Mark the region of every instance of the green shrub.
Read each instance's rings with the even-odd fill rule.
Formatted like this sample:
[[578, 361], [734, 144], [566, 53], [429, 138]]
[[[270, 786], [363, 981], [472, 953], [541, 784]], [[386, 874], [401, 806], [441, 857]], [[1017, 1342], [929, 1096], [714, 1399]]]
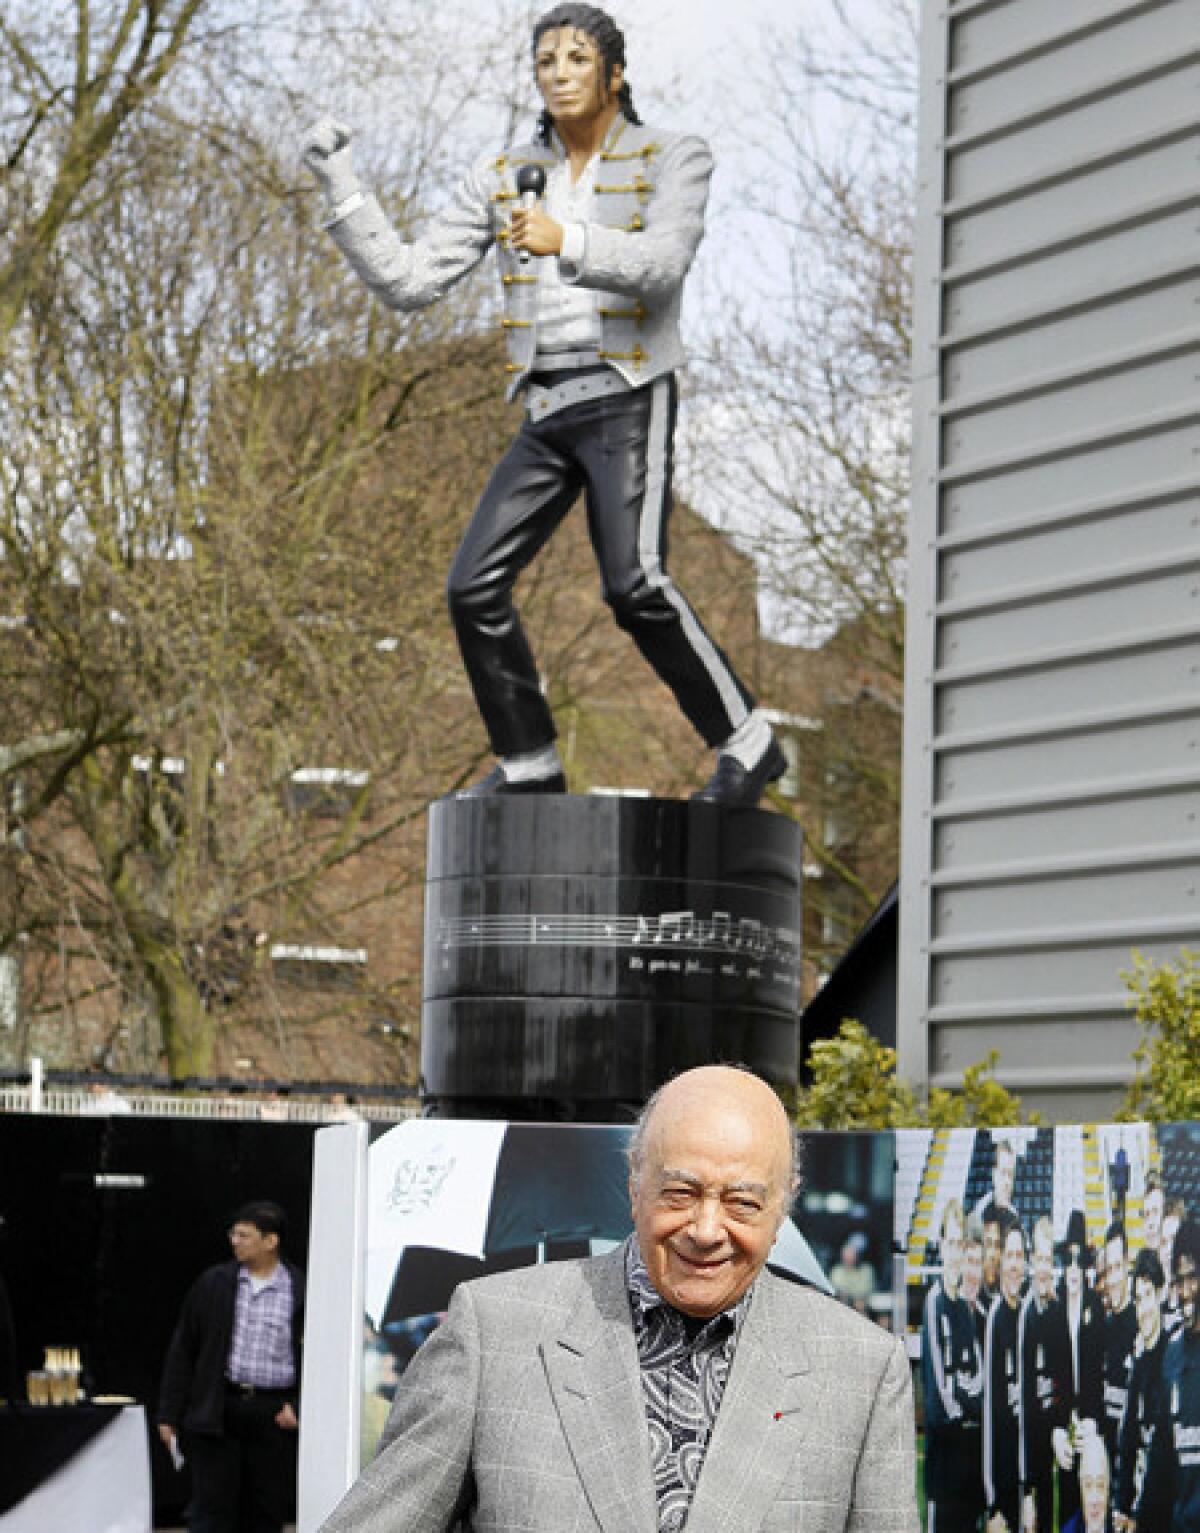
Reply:
[[932, 1089], [927, 1103], [921, 1102], [911, 1085], [896, 1076], [896, 1052], [879, 1041], [860, 1022], [844, 1019], [835, 1038], [815, 1042], [810, 1051], [811, 1084], [797, 1092], [795, 1120], [800, 1127], [830, 1129], [975, 1126], [992, 1128], [1021, 1122], [1021, 1102], [993, 1077], [999, 1056], [994, 1052], [965, 1071], [961, 1090]]
[[1133, 1052], [1136, 1074], [1121, 1110], [1122, 1120], [1183, 1121], [1200, 1119], [1200, 953], [1184, 948], [1177, 963], [1155, 962], [1138, 952], [1133, 952], [1133, 968], [1122, 973], [1141, 1034], [1140, 1042]]

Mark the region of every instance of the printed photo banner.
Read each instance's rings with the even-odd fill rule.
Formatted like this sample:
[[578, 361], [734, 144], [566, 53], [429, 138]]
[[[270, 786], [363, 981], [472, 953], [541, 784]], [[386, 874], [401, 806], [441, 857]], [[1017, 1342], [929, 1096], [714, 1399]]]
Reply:
[[[365, 1463], [373, 1456], [399, 1376], [414, 1352], [443, 1317], [457, 1282], [538, 1262], [602, 1253], [623, 1241], [632, 1229], [626, 1157], [628, 1127], [500, 1123], [424, 1119], [409, 1121], [375, 1134], [368, 1150], [364, 1391], [360, 1458]], [[809, 1135], [805, 1142], [805, 1186], [768, 1259], [775, 1272], [835, 1293], [880, 1323], [892, 1326], [895, 1309], [892, 1270], [895, 1143], [892, 1134], [831, 1134]]]
[[[770, 1259], [777, 1271], [827, 1288], [878, 1323], [904, 1331], [914, 1368], [920, 1448], [918, 1470], [928, 1533], [1110, 1533], [1133, 1524], [1140, 1533], [1191, 1526], [1181, 1508], [1200, 1507], [1200, 1331], [1185, 1250], [1200, 1203], [1200, 1124], [1123, 1124], [804, 1134], [805, 1185]], [[365, 1382], [361, 1458], [371, 1458], [401, 1371], [443, 1315], [457, 1282], [493, 1271], [609, 1250], [630, 1232], [623, 1128], [417, 1120], [376, 1135], [369, 1149]], [[1173, 1250], [1182, 1227], [1183, 1286], [1171, 1282]]]
[[[916, 1372], [926, 1529], [969, 1533], [1099, 1533], [1136, 1528], [1137, 1533], [1165, 1533], [1200, 1526], [1200, 1340], [1195, 1285], [1185, 1273], [1200, 1262], [1195, 1218], [1200, 1209], [1200, 1124], [1125, 1124], [898, 1132], [895, 1225], [900, 1307]], [[1171, 1281], [1176, 1254], [1184, 1271], [1182, 1283]]]

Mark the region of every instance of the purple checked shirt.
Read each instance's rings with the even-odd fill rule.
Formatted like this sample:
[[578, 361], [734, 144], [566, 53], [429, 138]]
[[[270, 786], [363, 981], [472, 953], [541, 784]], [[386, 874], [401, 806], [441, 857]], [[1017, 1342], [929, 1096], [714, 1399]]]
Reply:
[[269, 1281], [256, 1292], [247, 1268], [243, 1265], [238, 1273], [233, 1332], [227, 1370], [230, 1380], [266, 1389], [288, 1389], [296, 1384], [292, 1331], [293, 1297], [291, 1278], [285, 1265], [280, 1261]]

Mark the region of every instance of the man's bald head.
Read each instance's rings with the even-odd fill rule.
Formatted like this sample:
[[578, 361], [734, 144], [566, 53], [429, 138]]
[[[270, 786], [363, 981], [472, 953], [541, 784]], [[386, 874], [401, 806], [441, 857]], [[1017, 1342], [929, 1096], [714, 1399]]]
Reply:
[[777, 1143], [782, 1161], [783, 1192], [788, 1203], [798, 1188], [800, 1155], [795, 1130], [774, 1090], [749, 1070], [732, 1065], [709, 1065], [689, 1069], [660, 1086], [648, 1099], [633, 1128], [627, 1154], [634, 1183], [638, 1179], [651, 1138], [679, 1114], [706, 1116], [714, 1111], [742, 1114], [755, 1132]]
[[792, 1128], [781, 1103], [770, 1087], [749, 1072], [726, 1066], [704, 1066], [679, 1075], [654, 1094], [638, 1122], [630, 1148], [630, 1194], [639, 1247], [652, 1283], [667, 1302], [691, 1317], [707, 1317], [729, 1309], [745, 1293], [761, 1269], [788, 1208], [795, 1186]]

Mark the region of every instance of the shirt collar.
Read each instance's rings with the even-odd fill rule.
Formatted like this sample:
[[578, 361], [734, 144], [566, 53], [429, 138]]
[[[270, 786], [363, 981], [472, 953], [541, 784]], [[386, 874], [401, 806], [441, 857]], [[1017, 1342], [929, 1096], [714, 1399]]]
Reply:
[[238, 1272], [238, 1282], [249, 1284], [257, 1281], [260, 1292], [274, 1286], [282, 1286], [288, 1280], [284, 1262], [280, 1260], [269, 1278], [264, 1281], [255, 1279], [247, 1266], [243, 1263], [239, 1263]]
[[[642, 1257], [636, 1235], [630, 1235], [625, 1252], [625, 1276], [635, 1327], [642, 1329], [656, 1313], [685, 1331], [690, 1319], [664, 1299], [654, 1286]], [[695, 1344], [705, 1344], [738, 1332], [748, 1311], [754, 1287], [753, 1282], [743, 1295], [729, 1308], [708, 1319], [693, 1339]]]

